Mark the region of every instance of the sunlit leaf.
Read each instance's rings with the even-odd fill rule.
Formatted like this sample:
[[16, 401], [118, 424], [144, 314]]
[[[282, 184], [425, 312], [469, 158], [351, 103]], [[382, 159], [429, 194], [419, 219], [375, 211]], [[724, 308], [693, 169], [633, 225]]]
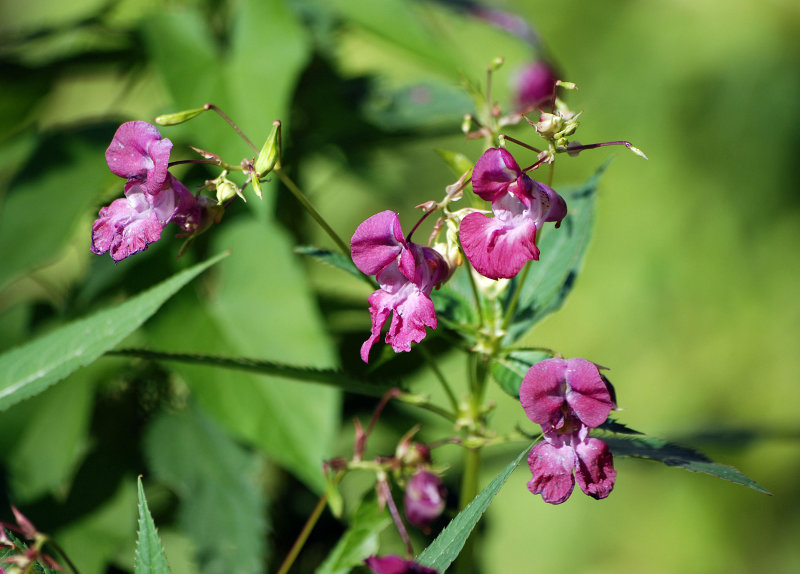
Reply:
[[38, 393], [67, 376], [77, 369], [90, 363], [112, 348], [154, 314], [168, 298], [203, 271], [223, 258], [223, 254], [178, 273], [169, 279], [119, 305], [66, 325], [31, 342], [0, 355], [0, 411]]
[[148, 508], [140, 476], [138, 480], [138, 509], [139, 513], [138, 522], [138, 535], [135, 558], [135, 574], [169, 574], [169, 569], [162, 544], [158, 536], [154, 522]]
[[429, 546], [417, 557], [417, 561], [421, 564], [435, 569], [443, 573], [457, 557], [474, 528], [482, 517], [496, 495], [505, 483], [512, 472], [520, 463], [534, 444], [530, 444], [499, 474], [494, 478], [488, 486], [477, 495], [474, 500], [452, 520]]

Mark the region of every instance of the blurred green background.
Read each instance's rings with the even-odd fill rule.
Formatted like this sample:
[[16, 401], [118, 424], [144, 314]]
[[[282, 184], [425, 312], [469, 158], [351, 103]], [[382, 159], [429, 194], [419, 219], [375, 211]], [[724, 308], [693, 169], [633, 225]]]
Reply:
[[[98, 208], [120, 194], [122, 182], [108, 172], [102, 155], [118, 123], [215, 102], [256, 141], [266, 137], [273, 119], [283, 119], [287, 167], [342, 236], [347, 237], [361, 220], [381, 209], [396, 209], [407, 229], [417, 218], [411, 206], [440, 196], [453, 177], [433, 149], [450, 148], [478, 157], [479, 143], [465, 142], [457, 127], [472, 103], [458, 88], [459, 73], [478, 82], [492, 57], [507, 58], [495, 81], [495, 97], [507, 104], [514, 70], [537, 57], [550, 57], [579, 89], [568, 101], [583, 112], [580, 142], [628, 139], [649, 154], [648, 163], [613, 147], [559, 160], [554, 187], [581, 182], [609, 157], [616, 156], [601, 182], [595, 235], [580, 277], [566, 307], [537, 327], [525, 340], [609, 366], [622, 411], [617, 418], [636, 429], [689, 444], [743, 471], [774, 494], [772, 498], [722, 481], [638, 460], [617, 460], [617, 488], [603, 503], [578, 494], [555, 508], [526, 492], [527, 468], [517, 470], [486, 516], [480, 558], [484, 572], [527, 572], [551, 569], [579, 572], [727, 573], [800, 571], [800, 388], [800, 265], [800, 187], [796, 160], [800, 147], [800, 4], [790, 1], [507, 1], [490, 5], [520, 15], [540, 33], [544, 47], [539, 51], [471, 17], [456, 5], [394, 0], [174, 2], [2, 0], [0, 12], [0, 350], [132, 294], [205, 256], [232, 246], [234, 253], [215, 273], [185, 290], [127, 343], [159, 349], [229, 353], [321, 366], [358, 367], [357, 349], [368, 331], [364, 285], [291, 254], [292, 243], [329, 244], [285, 192], [268, 185], [266, 200], [236, 207], [180, 261], [169, 228], [150, 250], [118, 265], [88, 252], [89, 230]], [[131, 478], [141, 471], [175, 571], [221, 571], [229, 554], [204, 555], [203, 509], [189, 503], [215, 459], [179, 476], [166, 462], [179, 457], [164, 440], [193, 461], [191, 436], [205, 436], [222, 451], [238, 448], [220, 482], [251, 476], [249, 507], [270, 518], [222, 528], [239, 544], [248, 537], [274, 568], [320, 488], [319, 460], [347, 453], [348, 419], [373, 407], [370, 400], [343, 398], [333, 392], [217, 371], [104, 359], [44, 394], [0, 414], [0, 453], [6, 497], [26, 510], [41, 528], [57, 534], [87, 573], [131, 567], [136, 497]], [[173, 159], [190, 158], [189, 143], [236, 161], [249, 152], [217, 117], [203, 116], [181, 127], [161, 130], [175, 143]], [[310, 571], [340, 527], [330, 518], [296, 571]], [[509, 429], [524, 418], [518, 406], [497, 390], [497, 425]], [[403, 356], [399, 368], [426, 390], [434, 383]], [[188, 168], [177, 174], [192, 188], [213, 172]], [[499, 454], [488, 456], [484, 485], [508, 460]], [[463, 367], [461, 357], [442, 356], [456, 378]], [[532, 131], [519, 127], [513, 134], [536, 145]], [[180, 420], [186, 403], [203, 412]], [[256, 571], [256, 562], [243, 561], [238, 571]]]

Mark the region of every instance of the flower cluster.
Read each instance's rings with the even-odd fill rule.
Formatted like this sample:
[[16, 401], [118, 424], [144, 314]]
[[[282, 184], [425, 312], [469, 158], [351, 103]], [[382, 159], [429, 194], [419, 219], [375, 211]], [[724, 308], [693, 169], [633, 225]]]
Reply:
[[125, 196], [100, 209], [98, 218], [92, 226], [91, 250], [98, 255], [109, 251], [112, 258], [117, 262], [147, 248], [149, 244], [159, 239], [163, 228], [170, 222], [176, 223], [185, 234], [192, 234], [200, 226], [204, 210], [202, 198], [198, 200], [185, 186], [168, 171], [172, 141], [162, 137], [156, 127], [142, 120], [123, 123], [117, 130], [105, 154], [108, 167], [114, 174], [127, 179], [124, 189]]
[[437, 319], [429, 293], [448, 278], [452, 270], [443, 258], [436, 250], [405, 240], [397, 213], [390, 211], [384, 211], [370, 217], [359, 225], [351, 240], [351, 252], [354, 263], [364, 274], [376, 276], [380, 288], [370, 295], [369, 301], [372, 324], [371, 336], [362, 344], [361, 357], [367, 363], [370, 350], [379, 337], [382, 328], [390, 314], [394, 314], [385, 341], [397, 352], [410, 350], [410, 344], [420, 342], [426, 335], [425, 327], [436, 328]]
[[[492, 218], [473, 209], [461, 220], [459, 234], [461, 246], [467, 258], [478, 273], [490, 279], [513, 278], [529, 260], [538, 260], [537, 233], [545, 222], [556, 222], [556, 228], [567, 214], [566, 201], [550, 187], [533, 180], [522, 170], [509, 152], [501, 148], [491, 148], [483, 154], [474, 167], [472, 179], [473, 192], [491, 204]], [[410, 350], [410, 344], [419, 342], [426, 336], [425, 327], [436, 328], [437, 320], [430, 293], [450, 277], [454, 269], [441, 254], [434, 249], [416, 244], [404, 238], [397, 214], [391, 211], [385, 211], [370, 217], [359, 225], [351, 240], [351, 255], [356, 267], [367, 275], [376, 275], [380, 288], [369, 297], [372, 326], [371, 335], [362, 346], [361, 357], [367, 363], [370, 349], [377, 339], [390, 314], [395, 313], [385, 340], [397, 352]]]
[[533, 476], [527, 485], [533, 494], [541, 494], [545, 501], [552, 504], [561, 504], [571, 495], [576, 479], [583, 492], [597, 499], [608, 497], [614, 485], [616, 473], [613, 467], [613, 458], [607, 444], [598, 439], [588, 437], [589, 430], [602, 424], [616, 406], [610, 384], [600, 374], [596, 364], [580, 358], [565, 359], [555, 358], [535, 363], [525, 376], [520, 389], [520, 401], [525, 412], [532, 421], [541, 425], [544, 439], [531, 450], [528, 461]]

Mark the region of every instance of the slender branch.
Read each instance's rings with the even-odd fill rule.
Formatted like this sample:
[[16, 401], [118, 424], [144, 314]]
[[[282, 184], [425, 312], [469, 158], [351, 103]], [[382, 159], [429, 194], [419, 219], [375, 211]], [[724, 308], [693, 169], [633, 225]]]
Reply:
[[381, 497], [385, 500], [393, 520], [404, 543], [409, 558], [413, 558], [414, 552], [407, 530], [394, 501], [391, 493], [391, 489], [385, 476], [379, 478], [378, 482], [378, 486], [380, 490]]
[[522, 289], [531, 266], [531, 262], [528, 261], [518, 278], [516, 287], [514, 293], [510, 302], [503, 321], [501, 325], [501, 330], [504, 331], [508, 328], [516, 308]]
[[[321, 515], [327, 503], [327, 492], [322, 494], [300, 533], [280, 567], [277, 574], [286, 574], [293, 564]], [[340, 481], [342, 475], [337, 475], [334, 479], [334, 485]]]
[[185, 160], [178, 160], [169, 162], [168, 167], [184, 164], [197, 164], [216, 165], [230, 171], [243, 171], [242, 165], [236, 165], [230, 164], [221, 160], [207, 159], [189, 159]]
[[60, 545], [58, 545], [55, 541], [48, 537], [47, 544], [51, 546], [62, 557], [74, 574], [79, 574], [79, 571], [75, 565]]
[[420, 396], [406, 393], [402, 393], [396, 396], [396, 400], [403, 402], [410, 405], [416, 406], [422, 409], [427, 410], [444, 418], [451, 422], [456, 422], [457, 416], [443, 408], [420, 399]]
[[247, 144], [248, 146], [258, 154], [260, 150], [254, 145], [251, 141], [231, 119], [219, 108], [215, 105], [211, 103], [208, 103], [203, 106], [204, 109], [214, 111], [222, 117], [237, 133]]
[[539, 149], [514, 138], [510, 136], [503, 134], [503, 139], [507, 140], [520, 146], [540, 154], [543, 150]]
[[441, 385], [447, 396], [454, 411], [458, 411], [458, 401], [452, 389], [444, 375], [427, 349], [421, 345], [417, 345], [417, 348], [423, 356]]
[[459, 244], [459, 248], [461, 252], [464, 263], [463, 264], [466, 273], [467, 273], [474, 298], [480, 324], [483, 325], [485, 320], [479, 291], [472, 273], [472, 268], [461, 245]]
[[406, 242], [410, 242], [413, 234], [425, 219], [432, 213], [437, 209], [431, 209], [423, 214], [421, 218], [417, 222], [411, 230], [406, 237]]
[[342, 253], [349, 257], [350, 251], [348, 246], [330, 226], [312, 205], [305, 195], [289, 176], [281, 169], [277, 168], [274, 171], [278, 176], [282, 182], [292, 193], [307, 211], [335, 243]]

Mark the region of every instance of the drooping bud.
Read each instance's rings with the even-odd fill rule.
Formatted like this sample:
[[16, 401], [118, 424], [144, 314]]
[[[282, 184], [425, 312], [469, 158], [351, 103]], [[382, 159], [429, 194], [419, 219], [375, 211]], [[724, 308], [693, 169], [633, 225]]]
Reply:
[[430, 526], [442, 513], [445, 507], [445, 501], [446, 491], [439, 476], [429, 471], [419, 471], [411, 479], [406, 488], [404, 502], [405, 514], [410, 523], [424, 530], [428, 530]]
[[545, 108], [549, 107], [552, 103], [557, 83], [553, 70], [545, 63], [540, 60], [521, 69], [517, 74], [514, 80], [515, 103], [517, 110], [531, 110], [538, 107]]
[[154, 122], [162, 126], [172, 126], [180, 124], [192, 119], [207, 110], [204, 106], [200, 108], [197, 108], [173, 113], [161, 115], [155, 118]]
[[255, 169], [259, 176], [263, 177], [269, 173], [277, 166], [279, 167], [280, 151], [281, 123], [277, 119], [273, 124], [273, 128], [262, 148], [254, 164]]
[[238, 195], [244, 202], [246, 200], [239, 187], [232, 181], [227, 178], [227, 171], [223, 171], [221, 175], [215, 179], [208, 182], [208, 185], [213, 187], [216, 191], [216, 196], [218, 205], [222, 205], [233, 198]]

